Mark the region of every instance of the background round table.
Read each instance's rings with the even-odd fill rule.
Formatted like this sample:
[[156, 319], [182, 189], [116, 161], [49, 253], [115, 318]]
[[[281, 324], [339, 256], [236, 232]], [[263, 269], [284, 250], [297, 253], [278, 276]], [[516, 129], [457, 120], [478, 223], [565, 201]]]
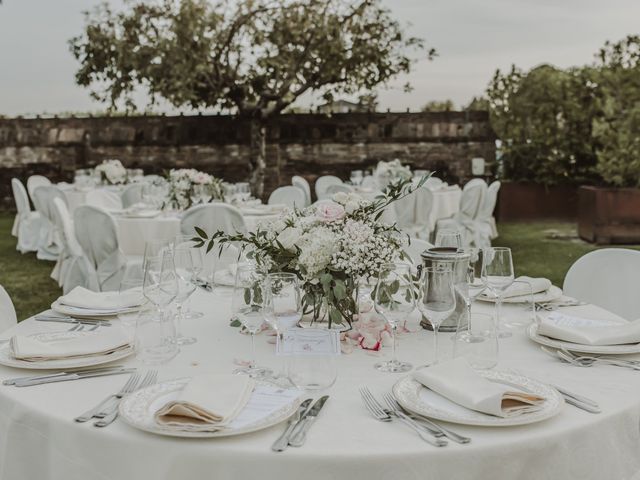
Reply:
[[[591, 397], [600, 404], [604, 413], [593, 415], [567, 405], [558, 416], [534, 425], [504, 428], [486, 428], [455, 425], [451, 427], [474, 440], [468, 446], [451, 443], [443, 449], [429, 446], [401, 424], [377, 422], [364, 410], [357, 388], [366, 385], [379, 394], [389, 390], [401, 376], [375, 371], [373, 365], [380, 357], [361, 350], [340, 357], [338, 380], [327, 392], [331, 397], [310, 431], [305, 446], [274, 454], [270, 449], [271, 443], [281, 434], [284, 424], [243, 436], [215, 439], [182, 439], [157, 436], [137, 430], [120, 420], [105, 429], [76, 423], [72, 419], [124, 385], [124, 375], [21, 388], [0, 386], [0, 479], [76, 480], [99, 479], [201, 480], [207, 478], [223, 479], [304, 480], [348, 479], [352, 480], [533, 479], [631, 479], [640, 469], [640, 385], [637, 372], [615, 367], [576, 368], [562, 363], [543, 353], [520, 332], [501, 342], [500, 369], [525, 374]], [[193, 299], [193, 307], [206, 313], [203, 318], [184, 323], [185, 334], [197, 336], [198, 343], [185, 347], [170, 363], [159, 368], [160, 381], [206, 372], [231, 372], [235, 367], [233, 359], [249, 357], [250, 338], [229, 326], [230, 296], [224, 292], [213, 294], [198, 290]], [[423, 330], [401, 337], [399, 357], [420, 366], [430, 360], [432, 349], [432, 333]], [[274, 347], [265, 334], [257, 336], [258, 363], [278, 369], [283, 362], [273, 354]], [[65, 330], [66, 326], [28, 320], [2, 336], [7, 339], [15, 331]], [[29, 371], [0, 367], [1, 379], [29, 375]], [[452, 344], [445, 333], [441, 342], [445, 350]], [[491, 305], [477, 305], [477, 311], [491, 311]], [[140, 366], [135, 357], [122, 363]], [[390, 348], [385, 348], [382, 357], [388, 358]], [[597, 307], [585, 306], [583, 311], [593, 311]]]

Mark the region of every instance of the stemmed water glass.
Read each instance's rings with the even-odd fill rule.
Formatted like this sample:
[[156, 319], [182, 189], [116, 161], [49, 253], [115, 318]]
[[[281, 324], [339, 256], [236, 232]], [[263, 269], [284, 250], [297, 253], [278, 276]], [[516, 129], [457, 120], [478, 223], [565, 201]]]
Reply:
[[499, 338], [506, 338], [512, 336], [511, 332], [501, 329], [501, 310], [504, 293], [515, 280], [511, 249], [506, 247], [492, 247], [483, 250], [482, 280], [488, 289], [493, 293], [496, 298], [496, 316], [497, 334]]
[[299, 281], [296, 275], [292, 273], [277, 272], [266, 275], [264, 283], [264, 303], [263, 310], [264, 318], [280, 337], [287, 330], [296, 326], [302, 317], [302, 310], [301, 295]]
[[[189, 235], [179, 234], [175, 236], [173, 244], [175, 248], [188, 248], [191, 254], [193, 266], [193, 282], [197, 286], [207, 282], [201, 276], [204, 266], [205, 247], [197, 247], [196, 243], [193, 239], [195, 235]], [[189, 305], [190, 301], [187, 301], [183, 309], [183, 319], [188, 320], [198, 319], [204, 316], [203, 312], [192, 310]]]
[[460, 232], [453, 230], [443, 230], [437, 232], [435, 243], [436, 247], [462, 248], [462, 238]]
[[194, 337], [186, 337], [182, 335], [183, 311], [183, 304], [194, 292], [196, 288], [195, 277], [194, 279], [195, 271], [191, 251], [192, 249], [188, 247], [178, 247], [173, 249], [174, 260], [176, 275], [178, 286], [178, 293], [175, 299], [177, 314], [176, 312], [178, 343], [180, 345], [194, 344], [198, 340]]
[[382, 266], [380, 271], [375, 289], [374, 302], [374, 307], [377, 313], [381, 315], [391, 327], [392, 347], [392, 359], [385, 362], [376, 363], [374, 366], [377, 370], [396, 373], [409, 371], [412, 367], [410, 363], [398, 361], [396, 353], [397, 349], [396, 344], [397, 340], [396, 331], [399, 324], [403, 323], [415, 308], [415, 299], [414, 288], [410, 265], [398, 263], [390, 263]]
[[450, 316], [455, 309], [456, 303], [453, 272], [451, 270], [434, 267], [422, 268], [421, 276], [418, 287], [417, 304], [418, 309], [426, 318], [430, 322], [433, 329], [434, 337], [434, 360], [433, 364], [438, 363], [438, 331], [442, 322]]
[[172, 251], [166, 251], [161, 255], [154, 257], [147, 258], [144, 266], [143, 295], [155, 306], [158, 311], [160, 316], [164, 316], [166, 307], [175, 299], [178, 294], [178, 284]]
[[255, 334], [259, 332], [264, 322], [263, 303], [264, 303], [263, 284], [263, 275], [258, 272], [254, 265], [246, 263], [238, 266], [232, 300], [232, 313], [249, 332], [251, 335], [251, 361], [248, 367], [242, 368], [235, 371], [235, 373], [246, 374], [256, 378], [263, 378], [270, 373], [270, 370], [256, 365], [255, 358]]
[[455, 287], [457, 292], [464, 300], [467, 312], [467, 327], [469, 328], [471, 317], [471, 311], [472, 305], [475, 300], [486, 288], [481, 278], [482, 266], [482, 250], [477, 248], [471, 248], [464, 251], [469, 254], [469, 265], [465, 277], [456, 283]]

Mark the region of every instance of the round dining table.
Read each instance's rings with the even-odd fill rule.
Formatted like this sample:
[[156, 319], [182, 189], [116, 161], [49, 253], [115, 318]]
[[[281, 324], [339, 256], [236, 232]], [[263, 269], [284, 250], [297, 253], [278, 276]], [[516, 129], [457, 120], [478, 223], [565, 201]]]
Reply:
[[[190, 439], [159, 436], [133, 428], [120, 419], [104, 429], [72, 419], [122, 387], [127, 376], [112, 376], [28, 387], [0, 386], [0, 479], [75, 480], [99, 479], [104, 480], [200, 480], [204, 479], [319, 480], [407, 480], [480, 479], [505, 480], [576, 479], [585, 480], [632, 479], [640, 476], [640, 372], [611, 366], [574, 367], [546, 354], [519, 329], [511, 338], [500, 339], [500, 360], [496, 369], [521, 374], [582, 394], [598, 402], [603, 413], [592, 414], [565, 404], [557, 416], [535, 424], [507, 427], [478, 427], [448, 424], [450, 428], [472, 439], [471, 443], [436, 448], [426, 443], [400, 422], [378, 422], [364, 408], [357, 388], [367, 385], [377, 396], [388, 391], [404, 374], [383, 373], [374, 369], [376, 361], [389, 358], [390, 347], [379, 353], [359, 349], [339, 357], [336, 384], [323, 391], [304, 394], [316, 398], [326, 393], [330, 398], [309, 431], [305, 445], [276, 454], [270, 447], [285, 427], [281, 424], [250, 434], [214, 439]], [[184, 334], [197, 337], [197, 343], [183, 347], [177, 356], [161, 367], [145, 367], [134, 356], [119, 362], [142, 369], [157, 368], [161, 381], [209, 372], [230, 373], [237, 367], [237, 361], [250, 357], [250, 338], [229, 325], [231, 300], [228, 290], [221, 289], [212, 294], [199, 289], [192, 298], [192, 309], [204, 312], [203, 318], [183, 322]], [[398, 357], [419, 366], [431, 361], [433, 334], [410, 323], [416, 331], [400, 336]], [[283, 367], [283, 357], [277, 357], [266, 333], [257, 336], [257, 362], [277, 371]], [[65, 324], [37, 322], [30, 318], [1, 335], [4, 340], [19, 332], [23, 334], [67, 329]], [[597, 307], [588, 305], [570, 309], [573, 314], [611, 315]], [[0, 377], [4, 379], [35, 373], [1, 366]], [[477, 303], [473, 308], [479, 312], [493, 312], [493, 305]], [[449, 334], [442, 334], [443, 357], [452, 343]]]

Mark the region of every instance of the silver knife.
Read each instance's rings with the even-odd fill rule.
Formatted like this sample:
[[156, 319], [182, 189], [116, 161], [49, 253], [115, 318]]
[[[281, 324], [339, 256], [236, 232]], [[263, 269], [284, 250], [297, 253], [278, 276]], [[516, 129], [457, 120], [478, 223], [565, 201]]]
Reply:
[[135, 371], [135, 368], [127, 368], [125, 369], [93, 372], [80, 374], [74, 373], [62, 376], [58, 376], [41, 379], [18, 381], [14, 384], [17, 387], [24, 387], [52, 383], [77, 380], [86, 378], [90, 378], [103, 376], [127, 374]]
[[600, 409], [588, 404], [579, 401], [572, 397], [563, 394], [565, 402], [578, 408], [586, 411], [590, 413], [597, 414], [601, 413]]
[[316, 419], [320, 411], [323, 407], [329, 396], [325, 395], [316, 401], [314, 404], [303, 417], [297, 425], [289, 439], [289, 445], [295, 447], [299, 447], [303, 445], [306, 439], [306, 434], [310, 427]]
[[72, 371], [64, 371], [51, 374], [35, 375], [24, 377], [20, 377], [7, 379], [2, 382], [3, 385], [14, 385], [17, 381], [21, 381], [41, 379], [66, 375], [73, 374], [81, 374], [101, 371], [112, 370], [116, 370], [124, 368], [122, 365], [112, 365], [112, 366], [96, 368], [84, 369]]
[[292, 432], [296, 426], [301, 420], [308, 409], [313, 400], [314, 399], [309, 398], [302, 402], [299, 407], [297, 411], [289, 420], [288, 424], [286, 428], [280, 436], [272, 445], [272, 450], [278, 452], [284, 451], [288, 446], [289, 438]]
[[599, 405], [594, 401], [588, 398], [569, 391], [563, 388], [556, 385], [550, 385], [554, 388], [564, 396], [566, 397], [570, 397], [581, 403], [583, 403], [591, 406], [594, 408], [599, 409]]
[[95, 321], [79, 319], [68, 317], [70, 318], [52, 317], [35, 317], [35, 321], [60, 323], [75, 324], [79, 323], [85, 325], [90, 325], [111, 326], [111, 323], [108, 321], [103, 321], [97, 320]]

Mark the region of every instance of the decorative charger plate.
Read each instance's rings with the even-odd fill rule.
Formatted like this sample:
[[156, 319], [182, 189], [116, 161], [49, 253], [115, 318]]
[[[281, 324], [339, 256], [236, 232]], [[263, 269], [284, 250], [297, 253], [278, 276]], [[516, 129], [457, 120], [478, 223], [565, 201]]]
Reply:
[[[16, 368], [40, 370], [49, 369], [72, 369], [99, 365], [108, 363], [122, 359], [129, 356], [135, 352], [133, 346], [108, 354], [67, 359], [35, 361], [27, 361], [14, 358], [11, 353], [9, 342], [0, 345], [0, 364], [7, 366]], [[66, 340], [79, 337], [85, 335], [93, 334], [93, 332], [51, 332], [28, 335], [40, 341], [53, 342], [57, 340]]]
[[592, 345], [586, 345], [564, 341], [538, 334], [538, 323], [532, 323], [527, 329], [527, 334], [530, 339], [539, 344], [557, 349], [563, 348], [572, 352], [591, 354], [621, 355], [628, 354], [635, 354], [640, 353], [640, 343], [617, 345], [596, 346]]
[[410, 376], [405, 377], [397, 382], [393, 388], [393, 393], [398, 402], [407, 410], [429, 418], [458, 424], [493, 427], [501, 427], [523, 425], [539, 422], [552, 417], [559, 413], [564, 404], [564, 400], [558, 391], [550, 386], [527, 377], [511, 373], [496, 371], [477, 371], [480, 375], [491, 381], [515, 387], [521, 390], [539, 395], [546, 399], [540, 410], [508, 418], [504, 418], [486, 414], [465, 408], [453, 402], [426, 388]]
[[[563, 293], [559, 287], [552, 285], [549, 289], [543, 292], [533, 294], [533, 299], [534, 303], [541, 303], [552, 302], [562, 297]], [[508, 297], [503, 299], [503, 303], [524, 303], [529, 302], [529, 295], [521, 295], [514, 297]], [[477, 299], [485, 302], [496, 303], [496, 298], [492, 295], [487, 295], [483, 293], [478, 296]]]
[[[169, 397], [183, 389], [190, 379], [185, 377], [156, 384], [137, 391], [125, 397], [121, 402], [119, 408], [120, 418], [130, 425], [141, 430], [152, 433], [167, 436], [193, 438], [213, 438], [239, 435], [258, 431], [278, 424], [286, 420], [296, 412], [301, 402], [300, 397], [283, 407], [241, 428], [202, 432], [183, 430], [174, 427], [161, 425], [155, 421], [155, 412], [168, 401]], [[258, 385], [267, 383], [257, 381]]]
[[89, 309], [74, 307], [62, 304], [57, 300], [52, 303], [51, 308], [54, 311], [62, 314], [78, 318], [95, 318], [114, 317], [120, 314], [137, 312], [140, 308], [140, 306], [119, 309], [109, 310]]

